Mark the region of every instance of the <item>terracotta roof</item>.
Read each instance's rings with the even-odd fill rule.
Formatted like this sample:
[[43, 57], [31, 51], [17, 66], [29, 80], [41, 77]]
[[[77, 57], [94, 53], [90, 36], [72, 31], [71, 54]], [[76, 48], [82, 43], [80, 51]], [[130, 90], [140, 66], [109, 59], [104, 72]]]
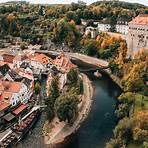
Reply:
[[12, 96], [12, 93], [4, 92], [0, 95], [0, 99], [4, 100], [9, 101]]
[[10, 103], [4, 102], [3, 100], [1, 101], [0, 102], [0, 111], [2, 111], [10, 107], [12, 105]]
[[27, 108], [27, 105], [23, 104], [21, 105], [12, 112], [16, 115], [17, 115], [23, 111]]
[[47, 56], [43, 54], [41, 54], [35, 53], [34, 57], [31, 59], [34, 60], [46, 65], [47, 64], [49, 63], [50, 58]]
[[15, 93], [19, 92], [21, 87], [21, 82], [15, 82], [5, 81], [1, 81], [0, 79], [0, 91], [10, 92]]
[[130, 22], [128, 23], [131, 24], [144, 25], [148, 25], [148, 14], [141, 14], [136, 17]]
[[11, 96], [12, 98], [12, 93], [0, 92], [0, 111], [4, 110], [11, 106], [10, 101]]
[[3, 56], [4, 62], [13, 63], [14, 55], [6, 54], [1, 55]]
[[27, 55], [21, 54], [23, 55], [19, 55], [19, 54], [15, 56], [14, 60], [17, 61], [22, 61], [28, 59]]
[[55, 65], [60, 66], [61, 69], [60, 70], [64, 72], [67, 72], [71, 69], [76, 67], [77, 66], [73, 64], [69, 59], [69, 58], [66, 57], [63, 51], [53, 62]]

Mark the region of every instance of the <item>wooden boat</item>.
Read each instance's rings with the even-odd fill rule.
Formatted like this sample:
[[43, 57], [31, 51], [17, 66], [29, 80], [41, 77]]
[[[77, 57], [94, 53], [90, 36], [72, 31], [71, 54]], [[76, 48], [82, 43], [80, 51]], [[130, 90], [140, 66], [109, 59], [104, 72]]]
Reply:
[[15, 125], [11, 127], [12, 132], [9, 132], [11, 133], [7, 135], [0, 143], [0, 148], [6, 148], [13, 147], [13, 145], [17, 144], [28, 132], [33, 126], [37, 120], [41, 112], [40, 109], [35, 109], [37, 110], [34, 110], [30, 112], [24, 117], [20, 123], [16, 123]]

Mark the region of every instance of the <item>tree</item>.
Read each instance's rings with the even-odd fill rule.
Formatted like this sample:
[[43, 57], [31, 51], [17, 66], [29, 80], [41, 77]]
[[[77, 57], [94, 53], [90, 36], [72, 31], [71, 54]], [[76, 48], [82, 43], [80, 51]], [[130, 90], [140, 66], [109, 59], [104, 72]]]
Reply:
[[115, 128], [114, 130], [114, 134], [115, 138], [120, 139], [122, 139], [124, 145], [131, 137], [132, 136], [131, 123], [131, 122], [129, 118], [126, 117], [121, 120], [119, 122]]
[[145, 111], [141, 111], [137, 112], [137, 114], [133, 117], [133, 121], [132, 125], [133, 129], [132, 127], [133, 133], [133, 139], [136, 141], [141, 141], [139, 142], [146, 140], [148, 137], [148, 112], [146, 109]]
[[53, 118], [55, 114], [54, 109], [54, 105], [56, 100], [59, 96], [60, 95], [59, 90], [58, 83], [59, 85], [58, 80], [60, 79], [56, 76], [57, 77], [54, 77], [51, 83], [51, 86], [49, 90], [49, 95], [47, 99], [45, 101], [46, 106], [47, 104], [46, 111], [47, 117], [50, 122]]
[[59, 91], [59, 85], [58, 87], [59, 83], [58, 80], [59, 82], [59, 78], [56, 76], [55, 76], [52, 81], [51, 84], [51, 86], [49, 90], [49, 97], [50, 95], [53, 99], [54, 100], [59, 97], [60, 92]]
[[116, 139], [110, 139], [110, 141], [106, 143], [106, 144], [105, 148], [121, 148], [120, 141], [121, 140], [114, 138]]
[[97, 48], [95, 44], [93, 43], [95, 42], [90, 42], [86, 47], [85, 53], [90, 56], [95, 56], [97, 53]]
[[35, 85], [35, 89], [34, 87], [35, 93], [35, 94], [39, 94], [39, 93], [41, 89], [41, 87], [39, 82], [36, 82]]
[[78, 99], [77, 95], [73, 94], [71, 94], [65, 95], [65, 94], [61, 96], [56, 100], [55, 105], [55, 111], [57, 115], [61, 122], [62, 121], [68, 121], [68, 123], [72, 123], [73, 121], [76, 117], [78, 113]]
[[68, 84], [71, 86], [76, 86], [79, 78], [78, 76], [78, 72], [77, 69], [72, 69], [68, 72], [67, 76]]

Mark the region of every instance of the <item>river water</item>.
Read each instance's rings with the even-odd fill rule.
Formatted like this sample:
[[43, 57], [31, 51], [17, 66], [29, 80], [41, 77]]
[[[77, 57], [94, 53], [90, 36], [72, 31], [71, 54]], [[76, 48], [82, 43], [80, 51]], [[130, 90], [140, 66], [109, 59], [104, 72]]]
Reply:
[[[117, 119], [114, 113], [115, 109], [116, 101], [117, 96], [119, 95], [121, 91], [117, 85], [107, 76], [105, 75], [101, 78], [100, 79], [95, 77], [92, 72], [87, 73], [87, 74], [92, 82], [92, 83], [94, 90], [93, 100], [91, 110], [88, 116], [85, 121], [81, 124], [81, 126], [77, 132], [66, 139], [63, 143], [58, 146], [55, 147], [58, 148], [103, 148], [105, 147], [105, 143], [111, 138], [113, 134], [112, 130], [113, 130], [117, 122]], [[21, 143], [17, 145], [17, 148], [44, 148], [43, 142], [41, 134], [41, 132], [44, 120], [44, 116], [42, 115], [40, 120], [36, 125], [34, 129], [26, 137]]]

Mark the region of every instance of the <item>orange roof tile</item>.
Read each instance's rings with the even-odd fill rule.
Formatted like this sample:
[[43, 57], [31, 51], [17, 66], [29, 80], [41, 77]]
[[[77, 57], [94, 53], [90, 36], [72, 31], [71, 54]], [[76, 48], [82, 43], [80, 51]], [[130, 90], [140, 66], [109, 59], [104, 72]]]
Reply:
[[19, 92], [21, 87], [21, 82], [15, 82], [5, 81], [1, 81], [0, 79], [0, 91], [10, 92], [15, 93]]
[[11, 104], [3, 101], [0, 101], [0, 111], [2, 111], [6, 109], [11, 106]]
[[13, 63], [14, 56], [9, 54], [3, 54], [2, 57], [3, 55], [4, 62]]
[[61, 67], [61, 69], [64, 73], [64, 70], [66, 72], [70, 70], [71, 69], [76, 67], [76, 65], [75, 65], [65, 56], [63, 52], [54, 60], [53, 61], [54, 64]]
[[22, 54], [24, 55], [19, 55], [19, 54], [15, 56], [14, 60], [17, 61], [22, 61], [26, 59], [28, 59], [27, 55]]
[[31, 59], [37, 61], [43, 64], [48, 64], [50, 59], [49, 57], [43, 54], [41, 54], [35, 53], [34, 57]]
[[11, 96], [12, 98], [12, 93], [4, 92], [0, 95], [0, 99], [8, 101], [10, 101]]
[[144, 25], [148, 25], [148, 14], [141, 14], [136, 17], [130, 22], [128, 23], [131, 24]]
[[27, 105], [23, 104], [21, 105], [12, 112], [16, 115], [17, 115], [23, 111], [27, 108]]

